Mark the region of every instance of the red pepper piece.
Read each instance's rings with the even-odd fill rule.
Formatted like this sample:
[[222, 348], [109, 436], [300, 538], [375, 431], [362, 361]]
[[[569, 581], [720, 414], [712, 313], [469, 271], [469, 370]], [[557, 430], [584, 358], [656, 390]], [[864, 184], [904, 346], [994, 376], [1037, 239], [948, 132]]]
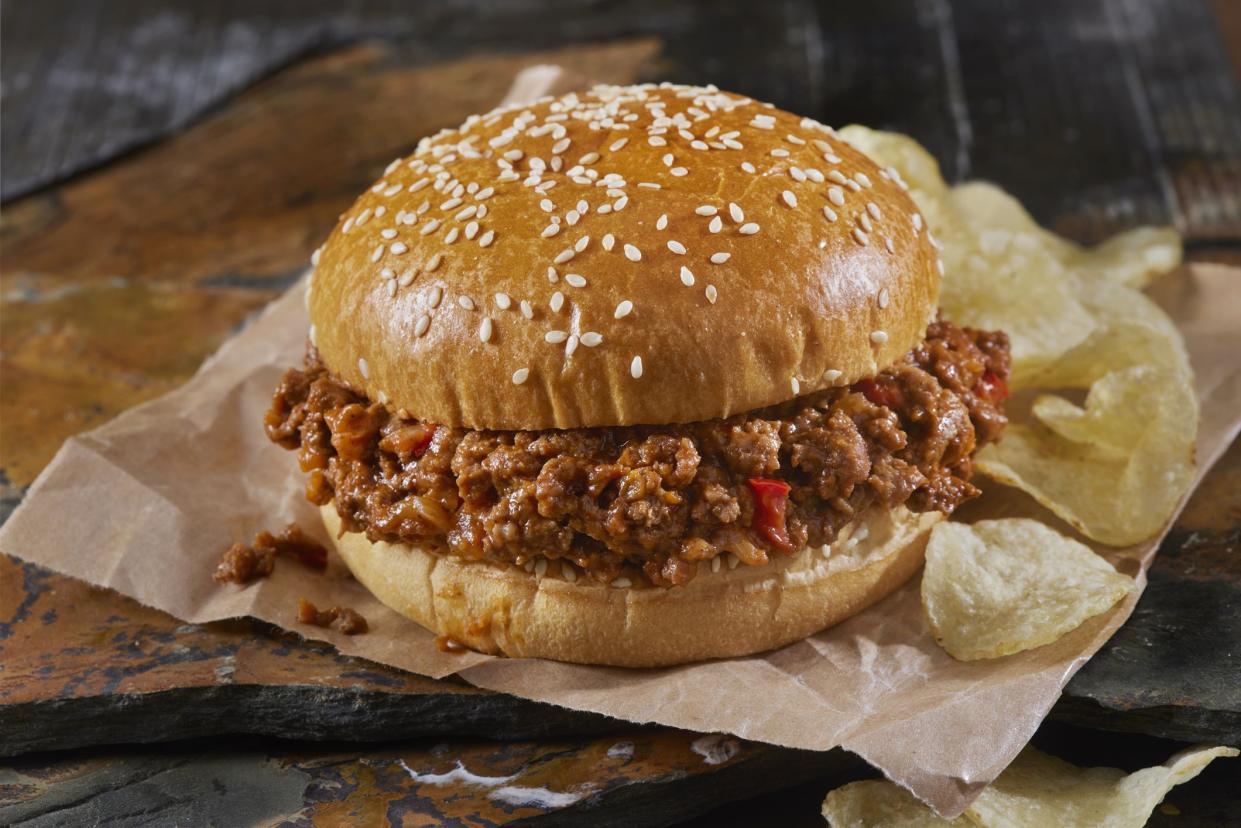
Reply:
[[755, 499], [755, 508], [751, 527], [764, 539], [775, 546], [788, 550], [791, 546], [786, 525], [786, 509], [790, 485], [782, 481], [763, 478], [750, 478], [747, 482]]
[[890, 384], [881, 384], [870, 378], [866, 378], [856, 382], [855, 387], [873, 404], [895, 410], [899, 407], [900, 399], [900, 391]]
[[425, 452], [430, 445], [439, 426], [432, 423], [428, 423], [423, 426], [422, 432], [412, 446], [412, 453], [415, 458], [420, 458]]
[[986, 371], [975, 388], [978, 394], [994, 402], [1006, 399], [1011, 394], [1004, 378], [991, 371]]

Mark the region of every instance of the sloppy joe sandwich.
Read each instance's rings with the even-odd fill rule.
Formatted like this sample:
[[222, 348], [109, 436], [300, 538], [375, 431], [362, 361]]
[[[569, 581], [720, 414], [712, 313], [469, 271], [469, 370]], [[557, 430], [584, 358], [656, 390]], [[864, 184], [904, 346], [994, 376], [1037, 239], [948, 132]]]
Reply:
[[306, 296], [311, 324], [305, 364], [285, 373], [265, 422], [270, 439], [298, 452], [308, 487], [349, 569], [383, 602], [434, 632], [483, 652], [625, 666], [650, 666], [753, 653], [802, 638], [865, 609], [904, 583], [920, 566], [931, 527], [978, 492], [970, 482], [973, 455], [1002, 433], [1010, 354], [1005, 334], [959, 327], [938, 316], [938, 246], [900, 179], [819, 123], [713, 87], [615, 86], [495, 110], [424, 140], [349, 207], [316, 257]]

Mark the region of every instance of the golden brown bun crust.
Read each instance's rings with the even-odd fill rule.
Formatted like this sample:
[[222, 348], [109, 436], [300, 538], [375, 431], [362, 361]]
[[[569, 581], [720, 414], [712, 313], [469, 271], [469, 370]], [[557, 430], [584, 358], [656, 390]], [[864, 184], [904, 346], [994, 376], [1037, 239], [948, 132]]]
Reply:
[[[685, 422], [723, 417], [868, 376], [896, 361], [922, 339], [938, 302], [937, 252], [901, 183], [821, 124], [746, 99], [704, 89], [650, 87], [600, 88], [588, 93], [495, 112], [422, 142], [414, 156], [399, 161], [346, 212], [318, 255], [308, 302], [314, 340], [326, 365], [369, 396], [424, 419], [452, 426], [510, 430]], [[659, 102], [665, 117], [687, 121], [653, 137], [650, 105]], [[510, 140], [506, 131], [527, 112], [526, 127]], [[611, 174], [624, 177], [624, 187], [597, 184]], [[617, 306], [629, 301], [633, 311], [618, 320]], [[592, 110], [597, 130], [576, 116]], [[561, 166], [532, 178], [540, 163]], [[640, 379], [632, 376], [635, 356], [643, 362]], [[599, 108], [614, 105], [610, 127]], [[551, 306], [556, 291], [565, 297], [559, 311]], [[577, 104], [566, 121], [553, 119]], [[542, 235], [558, 219], [555, 235]]]
[[905, 509], [875, 514], [843, 531], [827, 557], [814, 548], [763, 567], [741, 566], [712, 573], [705, 564], [688, 586], [676, 588], [615, 588], [580, 579], [573, 584], [559, 577], [554, 562], [543, 579], [519, 570], [431, 554], [413, 546], [370, 542], [360, 533], [340, 534], [340, 519], [331, 503], [320, 510], [339, 553], [358, 580], [387, 605], [437, 634], [445, 635], [480, 652], [614, 666], [649, 667], [757, 653], [799, 640], [852, 616], [896, 590], [920, 568], [930, 530], [943, 516], [939, 513], [912, 514]]

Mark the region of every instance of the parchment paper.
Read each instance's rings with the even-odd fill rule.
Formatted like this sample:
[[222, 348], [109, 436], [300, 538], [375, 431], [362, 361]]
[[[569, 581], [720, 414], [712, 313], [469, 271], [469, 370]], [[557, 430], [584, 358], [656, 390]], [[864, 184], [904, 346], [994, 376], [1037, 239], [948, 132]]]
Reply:
[[[656, 670], [627, 670], [439, 652], [431, 634], [379, 604], [366, 590], [337, 570], [325, 576], [283, 561], [273, 577], [243, 588], [218, 586], [210, 577], [221, 552], [231, 543], [294, 520], [323, 534], [316, 512], [306, 501], [294, 454], [276, 447], [263, 436], [262, 417], [282, 371], [301, 360], [307, 327], [300, 282], [212, 357], [186, 386], [67, 441], [0, 532], [0, 551], [113, 590], [196, 624], [247, 614], [334, 645], [341, 651], [436, 678], [455, 673], [475, 685], [576, 709], [806, 749], [824, 750], [840, 746], [857, 753], [945, 815], [955, 815], [1008, 764], [1029, 739], [1069, 679], [1131, 613], [1158, 541], [1106, 554], [1139, 583], [1131, 598], [1051, 645], [998, 660], [955, 662], [934, 643], [922, 619], [917, 580], [863, 614], [816, 636], [765, 655]], [[1195, 265], [1168, 276], [1152, 290], [1186, 336], [1202, 406], [1198, 473], [1206, 472], [1241, 427], [1241, 269]], [[319, 605], [351, 605], [371, 621], [372, 632], [351, 638], [295, 622], [296, 603], [303, 595]], [[969, 516], [1022, 513], [1051, 518], [1013, 491], [993, 486]]]

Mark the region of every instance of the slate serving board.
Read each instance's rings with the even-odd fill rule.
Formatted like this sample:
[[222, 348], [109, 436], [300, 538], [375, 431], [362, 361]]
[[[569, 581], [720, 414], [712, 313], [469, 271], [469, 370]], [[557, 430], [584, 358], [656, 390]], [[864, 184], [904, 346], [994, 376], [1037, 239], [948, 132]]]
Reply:
[[[64, 439], [181, 383], [229, 333], [293, 280], [340, 210], [394, 157], [428, 134], [496, 101], [519, 66], [552, 61], [603, 81], [661, 77], [718, 82], [839, 123], [856, 119], [913, 133], [935, 150], [949, 175], [991, 177], [1017, 193], [1044, 222], [1085, 241], [1142, 221], [1176, 221], [1198, 259], [1237, 260], [1240, 247], [1241, 100], [1209, 6], [1202, 2], [1100, 0], [1044, 3], [1040, 18], [1025, 17], [1017, 0], [843, 4], [686, 4], [513, 3], [485, 18], [476, 3], [332, 5], [225, 3], [212, 12], [123, 0], [101, 15], [84, 3], [3, 4], [3, 174], [6, 203], [0, 240], [4, 289], [0, 302], [0, 518]], [[367, 664], [250, 622], [195, 627], [12, 559], [0, 559], [0, 753], [213, 736], [210, 742], [27, 755], [0, 768], [0, 820], [36, 824], [144, 810], [173, 818], [188, 776], [252, 788], [248, 802], [302, 824], [364, 817], [465, 818], [487, 825], [515, 817], [546, 825], [568, 816], [662, 825], [744, 796], [806, 783], [806, 802], [858, 769], [836, 753], [817, 758], [748, 743], [718, 767], [691, 749], [696, 736], [633, 726]], [[1241, 584], [1234, 561], [1241, 537], [1241, 452], [1235, 445], [1203, 487], [1159, 554], [1147, 593], [1130, 623], [1072, 682], [1053, 719], [1191, 740], [1241, 742], [1238, 653], [1226, 643], [1241, 639]], [[497, 808], [486, 787], [419, 782], [396, 763], [439, 774], [465, 756], [474, 774], [543, 767], [550, 755], [559, 781], [600, 778], [603, 788], [571, 804], [516, 813]], [[134, 91], [92, 62], [126, 55], [168, 68], [165, 84]], [[88, 54], [67, 27], [58, 46], [35, 35], [59, 18], [97, 23], [98, 47]], [[369, 748], [219, 741], [224, 733], [319, 739], [381, 740]], [[610, 772], [597, 763], [619, 739], [650, 745], [645, 761]], [[229, 97], [292, 57], [362, 35], [394, 38], [316, 55]], [[174, 133], [91, 174], [63, 181], [60, 177]], [[800, 799], [775, 794], [748, 806], [770, 814]], [[500, 745], [471, 741], [476, 735], [516, 740]], [[245, 53], [249, 62], [221, 64], [222, 56]]]

